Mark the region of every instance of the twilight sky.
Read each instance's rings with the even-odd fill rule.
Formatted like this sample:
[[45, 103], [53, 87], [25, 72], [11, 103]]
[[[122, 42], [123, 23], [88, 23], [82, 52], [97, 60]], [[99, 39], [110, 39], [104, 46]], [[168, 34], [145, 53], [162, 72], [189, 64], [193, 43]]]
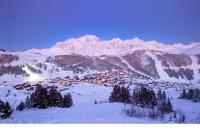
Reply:
[[46, 48], [51, 46], [56, 42], [65, 40], [72, 37], [79, 37], [86, 34], [93, 34], [98, 36], [102, 39], [110, 39], [114, 37], [119, 37], [123, 39], [128, 39], [138, 37], [144, 40], [155, 40], [167, 43], [175, 43], [179, 42], [186, 43], [200, 41], [200, 0], [0, 0], [0, 47], [8, 50], [21, 51], [33, 48]]

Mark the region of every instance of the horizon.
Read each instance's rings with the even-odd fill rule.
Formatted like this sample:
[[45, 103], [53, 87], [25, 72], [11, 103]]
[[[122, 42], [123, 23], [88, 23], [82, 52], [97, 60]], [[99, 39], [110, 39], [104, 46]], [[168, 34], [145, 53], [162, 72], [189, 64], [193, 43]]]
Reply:
[[136, 36], [137, 37], [127, 38], [113, 37], [114, 38], [102, 39], [101, 37], [94, 35], [90, 34], [86, 34], [84, 35], [77, 36], [75, 37], [67, 38], [62, 40], [58, 40], [58, 41], [51, 43], [53, 44], [48, 44], [48, 47], [43, 47], [39, 48], [33, 47], [29, 47], [28, 49], [20, 50], [9, 50], [5, 48], [1, 47], [0, 48], [1, 49], [3, 49], [7, 51], [20, 52], [21, 52], [33, 49], [45, 49], [50, 48], [54, 46], [58, 43], [60, 42], [64, 42], [71, 39], [78, 39], [82, 37], [84, 37], [88, 35], [91, 36], [95, 36], [101, 39], [100, 41], [102, 42], [103, 41], [110, 41], [114, 39], [119, 39], [123, 41], [128, 40], [136, 39], [136, 38], [141, 40], [145, 42], [148, 42], [155, 41], [161, 44], [168, 45], [190, 45], [196, 43], [200, 43], [200, 41], [194, 41], [186, 43], [177, 42], [175, 43], [165, 43], [161, 41], [155, 40], [156, 39], [152, 40], [145, 40], [141, 38]]
[[24, 52], [30, 50], [39, 49], [37, 50], [44, 49], [48, 49], [53, 47], [57, 45], [57, 43], [64, 43], [64, 42], [69, 40], [72, 39], [76, 39], [76, 40], [81, 38], [89, 36], [93, 36], [98, 38], [100, 39], [100, 43], [103, 42], [112, 41], [110, 40], [119, 39], [122, 41], [130, 41], [135, 39], [139, 39], [140, 40], [145, 42], [143, 43], [154, 42], [154, 41], [160, 44], [162, 44], [168, 46], [180, 45], [184, 46], [189, 45], [193, 45], [193, 43], [196, 47], [197, 43], [200, 44], [200, 42], [191, 42], [186, 44], [182, 43], [177, 43], [169, 44], [155, 40], [143, 40], [142, 38], [136, 37], [121, 39], [123, 38], [116, 37], [108, 39], [103, 39], [98, 36], [89, 34], [84, 34], [86, 35], [79, 36], [75, 38], [76, 37], [67, 38], [63, 40], [58, 41], [54, 43], [48, 47], [39, 48], [31, 47], [28, 49], [23, 50], [19, 51], [15, 50], [8, 50], [0, 47], [0, 49], [3, 49], [7, 51], [14, 52]]
[[120, 1], [108, 0], [110, 1], [103, 0], [99, 1], [87, 0], [83, 1], [73, 0], [53, 0], [49, 1], [45, 0], [42, 1], [38, 0], [33, 1], [29, 0], [19, 0], [17, 1], [7, 0], [5, 1], [0, 1], [0, 47], [9, 51], [22, 51], [34, 48], [39, 49], [48, 48], [52, 46], [57, 42], [63, 41], [70, 38], [77, 38], [86, 35], [86, 34], [98, 36], [103, 40], [109, 40], [113, 38], [130, 39], [137, 37], [145, 41], [153, 41], [153, 40], [167, 44], [174, 44], [178, 43], [189, 44], [193, 42], [200, 42], [200, 32], [199, 28], [200, 18], [200, 10], [198, 7], [200, 1], [194, 0], [189, 1], [177, 0], [162, 1], [156, 0], [147, 1], [141, 0], [130, 0]]

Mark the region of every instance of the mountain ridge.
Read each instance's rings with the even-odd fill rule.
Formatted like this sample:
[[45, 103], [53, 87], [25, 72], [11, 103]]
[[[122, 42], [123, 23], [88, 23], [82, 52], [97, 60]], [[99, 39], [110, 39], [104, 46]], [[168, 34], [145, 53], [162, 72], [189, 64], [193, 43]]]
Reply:
[[[93, 35], [86, 35], [79, 38], [72, 38], [62, 42], [57, 42], [56, 44], [49, 48], [45, 49], [31, 49], [26, 51], [29, 52], [34, 52], [41, 53], [45, 52], [47, 54], [59, 55], [60, 54], [66, 54], [70, 55], [71, 54], [76, 54], [92, 56], [111, 55], [122, 55], [130, 53], [135, 51], [136, 50], [156, 50], [165, 52], [176, 53], [193, 54], [192, 49], [196, 47], [200, 47], [200, 42], [192, 43], [186, 45], [184, 44], [179, 43], [170, 45], [155, 41], [156, 40], [150, 41], [145, 41], [140, 39], [136, 37], [137, 38], [123, 40], [119, 38], [115, 38], [108, 40], [102, 40], [98, 37]], [[200, 53], [200, 49], [194, 54]]]
[[135, 38], [131, 40], [122, 40], [118, 38], [106, 41], [102, 41], [99, 37], [87, 35], [77, 39], [73, 38], [63, 42], [58, 42], [52, 47], [48, 49], [36, 49], [30, 50], [23, 52], [16, 52], [0, 51], [0, 69], [1, 71], [0, 76], [3, 76], [5, 74], [18, 75], [22, 75], [26, 74], [23, 67], [28, 66], [35, 71], [42, 75], [47, 76], [51, 75], [62, 76], [72, 72], [75, 75], [79, 75], [85, 73], [91, 73], [95, 72], [99, 73], [107, 71], [118, 70], [122, 70], [132, 74], [137, 78], [149, 80], [148, 79], [160, 81], [181, 82], [192, 82], [190, 81], [200, 82], [200, 49], [195, 49], [200, 47], [198, 43], [192, 43], [188, 45], [176, 44], [172, 45], [167, 45], [160, 43], [156, 41], [150, 41], [146, 42], [138, 38]]

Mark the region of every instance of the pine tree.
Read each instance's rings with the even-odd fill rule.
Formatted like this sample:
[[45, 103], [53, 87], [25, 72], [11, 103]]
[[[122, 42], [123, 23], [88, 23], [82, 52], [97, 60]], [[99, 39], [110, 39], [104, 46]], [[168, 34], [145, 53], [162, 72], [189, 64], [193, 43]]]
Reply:
[[186, 99], [187, 98], [186, 91], [184, 88], [180, 97], [183, 99]]
[[19, 105], [17, 106], [16, 110], [23, 111], [25, 108], [25, 103], [21, 101]]
[[117, 101], [118, 97], [119, 92], [120, 94], [120, 90], [119, 86], [115, 85], [117, 86], [114, 86], [113, 90], [109, 98], [109, 101], [112, 102], [117, 102], [118, 100]]
[[166, 100], [166, 95], [165, 91], [161, 91], [160, 88], [157, 94], [157, 97], [158, 101], [165, 100]]
[[168, 113], [173, 112], [173, 108], [169, 98], [168, 99], [166, 105], [166, 111], [164, 112]]
[[166, 95], [165, 91], [163, 91], [162, 96], [162, 100], [166, 100]]
[[43, 88], [41, 85], [37, 85], [36, 90], [36, 91], [31, 94], [30, 97], [31, 98], [27, 97], [25, 102], [25, 106], [27, 109], [32, 108], [47, 109], [45, 108], [52, 107], [68, 107], [72, 106], [73, 102], [70, 93], [66, 95], [65, 95], [64, 99], [61, 94], [61, 93], [54, 88], [51, 88], [48, 92], [47, 88]]
[[200, 90], [198, 88], [198, 92], [197, 96], [198, 94], [197, 101], [198, 102], [200, 102]]
[[196, 89], [195, 88], [194, 93], [192, 98], [193, 102], [199, 102], [199, 89]]
[[112, 102], [118, 102], [129, 103], [130, 101], [130, 94], [128, 89], [124, 87], [116, 86], [114, 86], [113, 90], [109, 98], [109, 101]]
[[0, 113], [3, 108], [4, 110], [5, 104], [4, 102], [0, 100]]
[[30, 107], [32, 108], [36, 108], [37, 104], [36, 99], [35, 92], [31, 94], [30, 97]]
[[169, 98], [168, 99], [167, 101], [162, 101], [159, 103], [158, 110], [161, 114], [163, 114], [168, 113], [166, 114], [173, 112], [173, 108]]
[[150, 92], [150, 99], [151, 103], [149, 104], [153, 107], [152, 108], [157, 105], [157, 101], [155, 93], [152, 89]]
[[7, 102], [6, 101], [4, 108], [0, 110], [0, 111], [4, 114], [2, 115], [1, 116], [2, 119], [6, 119], [10, 117], [13, 111], [12, 110], [9, 103]]
[[186, 93], [185, 89], [184, 89], [180, 96], [179, 97], [179, 98], [191, 100], [194, 102], [200, 102], [200, 90], [198, 89], [189, 89]]
[[144, 107], [152, 108], [157, 105], [157, 99], [154, 91], [146, 88], [144, 87], [142, 87], [138, 90], [134, 90], [133, 97], [132, 95], [133, 99], [133, 102], [134, 104], [139, 106]]
[[124, 87], [121, 88], [120, 98], [120, 102], [127, 103], [131, 102], [130, 101], [130, 94], [128, 89]]
[[64, 96], [62, 104], [63, 109], [64, 108], [68, 108], [72, 106], [73, 104], [72, 98], [70, 93], [68, 93], [65, 95]]
[[29, 109], [32, 107], [31, 104], [30, 98], [27, 96], [25, 102], [25, 106], [28, 110]]
[[56, 89], [52, 88], [52, 90], [51, 88], [48, 94], [49, 100], [48, 98], [49, 102], [49, 106], [52, 107], [57, 107], [55, 106], [60, 107], [61, 107], [62, 101], [62, 94], [61, 96], [60, 91], [59, 93]]
[[176, 111], [173, 111], [173, 118], [176, 119], [177, 119], [177, 115]]
[[159, 103], [158, 110], [161, 114], [162, 116], [166, 111], [166, 101], [162, 101]]
[[42, 86], [38, 84], [36, 88], [36, 91], [33, 93], [32, 94], [30, 98], [31, 98], [30, 101], [31, 99], [31, 103], [33, 107], [34, 108], [44, 109], [48, 108], [49, 105], [48, 100], [48, 93], [47, 89], [42, 87]]
[[189, 90], [187, 94], [187, 99], [192, 100], [194, 94], [194, 90], [193, 89], [189, 89]]
[[162, 93], [160, 88], [157, 93], [157, 99], [160, 101], [162, 98]]

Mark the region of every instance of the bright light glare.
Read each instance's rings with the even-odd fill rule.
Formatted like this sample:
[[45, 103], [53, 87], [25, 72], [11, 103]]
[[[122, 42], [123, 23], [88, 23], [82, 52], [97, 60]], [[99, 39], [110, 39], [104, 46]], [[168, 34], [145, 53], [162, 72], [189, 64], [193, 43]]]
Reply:
[[26, 66], [22, 68], [25, 72], [26, 71], [27, 74], [29, 74], [28, 80], [27, 78], [26, 81], [31, 82], [42, 81], [43, 79], [41, 75], [33, 73], [30, 69], [29, 71], [29, 68]]

